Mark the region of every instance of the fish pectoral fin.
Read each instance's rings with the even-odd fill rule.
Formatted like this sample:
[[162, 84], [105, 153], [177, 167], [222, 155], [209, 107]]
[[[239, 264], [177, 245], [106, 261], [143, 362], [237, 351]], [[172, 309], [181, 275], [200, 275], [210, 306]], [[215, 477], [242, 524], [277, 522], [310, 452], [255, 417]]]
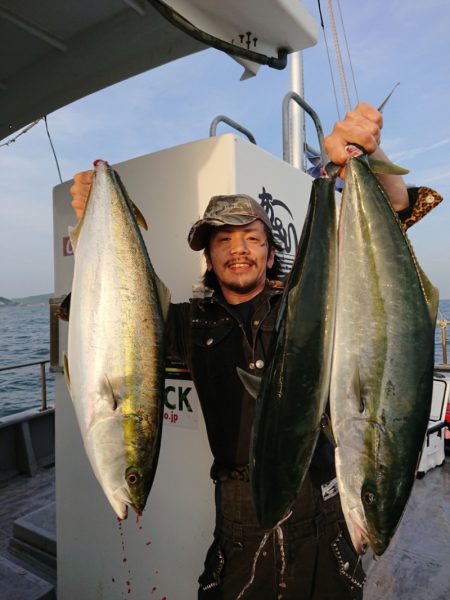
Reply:
[[163, 282], [156, 275], [155, 279], [156, 283], [156, 287], [162, 312], [163, 320], [166, 322], [171, 300], [171, 292]]
[[240, 379], [242, 383], [247, 391], [253, 398], [258, 398], [259, 392], [261, 385], [261, 378], [254, 375], [248, 373], [241, 368], [237, 367], [237, 372]]
[[69, 369], [68, 358], [66, 354], [64, 353], [63, 359], [64, 375], [67, 387], [70, 394], [70, 374]]
[[404, 175], [409, 173], [410, 171], [391, 162], [377, 159], [374, 159], [369, 156], [368, 158], [368, 162], [371, 169], [374, 173], [388, 174], [397, 175]]
[[360, 374], [359, 370], [357, 366], [355, 366], [352, 377], [350, 385], [349, 394], [354, 397], [358, 404], [358, 409], [360, 413], [363, 413], [365, 409], [365, 406], [361, 391], [361, 383]]
[[115, 411], [118, 406], [118, 397], [113, 388], [109, 379], [105, 373], [104, 377], [103, 384], [101, 388], [101, 397], [107, 400], [112, 410]]

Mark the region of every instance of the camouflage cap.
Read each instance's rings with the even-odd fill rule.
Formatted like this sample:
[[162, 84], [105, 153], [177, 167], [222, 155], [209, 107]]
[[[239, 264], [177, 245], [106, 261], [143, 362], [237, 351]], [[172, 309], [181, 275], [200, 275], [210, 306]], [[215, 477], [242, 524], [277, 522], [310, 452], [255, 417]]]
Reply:
[[203, 250], [207, 245], [210, 233], [212, 227], [218, 227], [226, 225], [246, 225], [258, 219], [259, 219], [272, 231], [272, 225], [268, 215], [259, 203], [249, 196], [244, 194], [237, 194], [235, 195], [227, 195], [213, 196], [210, 201], [204, 213], [203, 218], [199, 220], [192, 226], [188, 236], [188, 242], [190, 247], [194, 250]]

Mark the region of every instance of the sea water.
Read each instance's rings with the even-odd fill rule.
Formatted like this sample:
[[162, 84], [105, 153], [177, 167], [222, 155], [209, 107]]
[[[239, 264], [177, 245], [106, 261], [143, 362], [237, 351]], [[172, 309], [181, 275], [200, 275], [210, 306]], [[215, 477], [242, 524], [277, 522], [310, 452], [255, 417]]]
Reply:
[[[49, 305], [46, 303], [41, 305], [30, 305], [0, 306], [0, 368], [42, 361], [49, 360]], [[41, 401], [41, 370], [39, 364], [24, 368], [17, 368], [5, 371], [0, 371], [0, 416], [5, 416], [13, 413], [31, 408], [39, 408]], [[49, 373], [48, 362], [45, 366], [46, 379], [47, 404], [52, 407], [54, 403], [54, 375]]]
[[[47, 303], [42, 305], [28, 305], [6, 306], [0, 307], [0, 367], [49, 360], [49, 307]], [[0, 417], [20, 411], [40, 406], [41, 398], [40, 367], [36, 365], [31, 367], [0, 372]], [[46, 364], [47, 404], [52, 406], [54, 402], [54, 375], [50, 372]], [[436, 363], [442, 363], [441, 328], [436, 327], [436, 350], [435, 355]], [[441, 300], [438, 319], [443, 318], [450, 320], [450, 300]], [[450, 325], [446, 330], [447, 340], [447, 354], [450, 359]]]

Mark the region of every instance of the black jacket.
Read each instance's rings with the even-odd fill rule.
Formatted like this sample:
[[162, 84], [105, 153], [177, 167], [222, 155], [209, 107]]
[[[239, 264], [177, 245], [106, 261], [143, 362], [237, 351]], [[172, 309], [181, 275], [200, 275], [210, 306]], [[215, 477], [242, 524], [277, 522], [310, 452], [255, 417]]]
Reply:
[[[205, 420], [210, 445], [215, 461], [212, 472], [216, 473], [228, 468], [240, 467], [248, 464], [251, 430], [254, 417], [255, 401], [244, 388], [238, 376], [236, 366], [261, 377], [268, 359], [268, 351], [271, 334], [278, 311], [283, 290], [278, 282], [269, 282], [262, 293], [254, 299], [253, 306], [249, 307], [249, 319], [242, 323], [242, 306], [230, 306], [219, 294], [203, 299], [193, 299], [188, 303], [171, 305], [166, 332], [167, 354], [172, 358], [185, 362], [190, 369], [198, 394]], [[318, 483], [322, 483], [334, 477], [333, 450], [326, 438], [321, 435], [311, 468], [311, 477]]]

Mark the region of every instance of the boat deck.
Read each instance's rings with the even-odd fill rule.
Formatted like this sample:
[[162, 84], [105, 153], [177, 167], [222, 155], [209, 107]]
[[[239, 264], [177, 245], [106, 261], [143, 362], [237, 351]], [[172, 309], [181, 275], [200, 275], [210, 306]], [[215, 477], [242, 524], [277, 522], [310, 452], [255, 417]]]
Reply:
[[[450, 461], [448, 455], [445, 465], [429, 471], [424, 478], [416, 481], [411, 498], [401, 524], [389, 548], [381, 558], [375, 560], [365, 556], [364, 564], [368, 577], [363, 600], [448, 600], [450, 596]], [[15, 520], [55, 501], [54, 468], [40, 469], [34, 477], [18, 476], [0, 485], [0, 559], [5, 558], [11, 559], [9, 548]], [[0, 570], [0, 589], [5, 589], [2, 579], [3, 575]], [[10, 600], [10, 596], [5, 597], [0, 595], [3, 600]]]
[[423, 479], [417, 479], [402, 521], [388, 549], [381, 558], [364, 563], [368, 576], [363, 600], [448, 600], [450, 596], [450, 459], [448, 455], [445, 465], [428, 471]]
[[55, 501], [55, 471], [54, 467], [39, 469], [35, 476], [19, 475], [5, 482], [0, 483], [0, 555], [5, 556], [9, 546], [9, 542], [13, 533], [13, 525], [15, 520]]

